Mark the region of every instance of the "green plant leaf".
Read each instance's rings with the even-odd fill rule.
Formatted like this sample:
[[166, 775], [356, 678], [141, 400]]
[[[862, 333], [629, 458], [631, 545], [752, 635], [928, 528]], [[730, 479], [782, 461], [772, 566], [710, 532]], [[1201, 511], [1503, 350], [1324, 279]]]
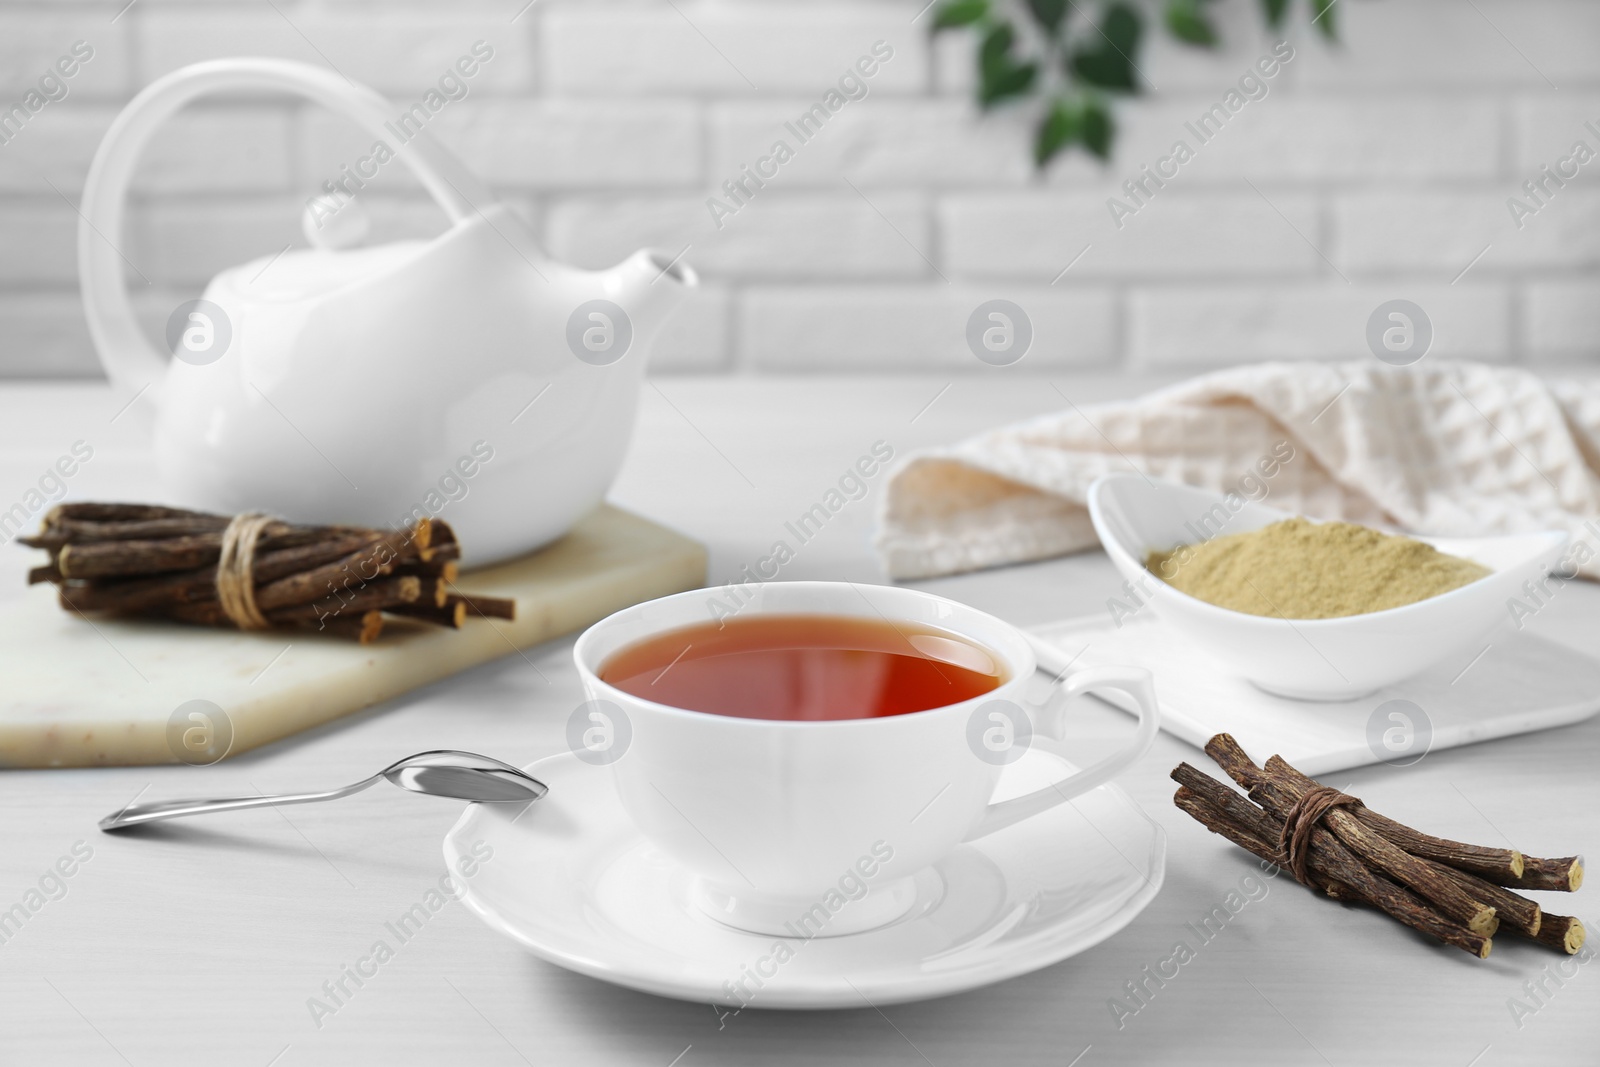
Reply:
[[1052, 36], [1057, 34], [1066, 13], [1068, 0], [1027, 0], [1027, 5], [1036, 22]]
[[970, 25], [977, 22], [988, 14], [989, 7], [988, 0], [943, 0], [936, 10], [931, 26], [931, 32], [937, 33], [943, 30]]
[[980, 72], [987, 76], [991, 71], [998, 72], [1012, 65], [1010, 50], [1015, 41], [1015, 30], [1009, 22], [1002, 21], [991, 26], [981, 40], [979, 48], [979, 64]]
[[1034, 151], [1036, 166], [1043, 170], [1051, 159], [1076, 141], [1081, 141], [1083, 132], [1083, 116], [1081, 107], [1069, 101], [1057, 100], [1041, 121], [1036, 132]]
[[1134, 60], [1142, 33], [1142, 17], [1137, 9], [1125, 3], [1114, 3], [1107, 8], [1095, 35], [1086, 45], [1073, 52], [1068, 61], [1069, 72], [1081, 81], [1100, 89], [1130, 93], [1138, 93], [1139, 87]]
[[1083, 106], [1082, 121], [1082, 142], [1091, 152], [1103, 161], [1108, 160], [1115, 131], [1113, 122], [1108, 111], [1100, 101], [1090, 100]]
[[1217, 34], [1198, 0], [1169, 0], [1165, 10], [1165, 22], [1169, 31], [1177, 38], [1191, 44], [1210, 47], [1217, 43]]
[[1142, 31], [1142, 15], [1138, 9], [1129, 4], [1120, 2], [1109, 5], [1100, 25], [1100, 31], [1104, 38], [1120, 52], [1124, 53], [1130, 60], [1137, 51]]
[[1312, 8], [1313, 22], [1324, 37], [1331, 41], [1337, 40], [1337, 29], [1333, 13], [1334, 6], [1337, 0], [1312, 0]]
[[1026, 94], [1033, 86], [1038, 74], [1038, 64], [1018, 62], [1010, 53], [1016, 38], [1015, 28], [1009, 22], [998, 22], [986, 32], [979, 46], [979, 69], [980, 79], [978, 97], [980, 105], [986, 109], [1007, 98]]
[[1274, 27], [1281, 25], [1286, 15], [1288, 7], [1288, 0], [1262, 0], [1262, 5], [1265, 17], [1269, 26]]
[[1002, 68], [985, 71], [982, 76], [979, 93], [980, 106], [987, 109], [1007, 98], [1026, 94], [1033, 86], [1038, 73], [1037, 63], [1010, 64]]

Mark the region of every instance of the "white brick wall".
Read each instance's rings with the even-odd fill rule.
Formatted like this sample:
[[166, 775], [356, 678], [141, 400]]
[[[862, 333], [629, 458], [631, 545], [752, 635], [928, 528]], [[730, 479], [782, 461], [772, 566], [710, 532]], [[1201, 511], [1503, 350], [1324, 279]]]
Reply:
[[740, 96], [787, 92], [819, 93], [876, 40], [887, 40], [897, 53], [872, 82], [881, 91], [917, 95], [928, 85], [928, 58], [923, 35], [911, 22], [923, 4], [902, 0], [860, 3], [770, 2], [588, 3], [552, 7], [544, 16], [541, 51], [550, 92], [566, 95], [644, 95]]
[[935, 278], [933, 268], [924, 257], [932, 239], [928, 197], [920, 193], [874, 193], [869, 200], [847, 189], [836, 192], [771, 193], [726, 220], [720, 231], [711, 226], [703, 195], [642, 200], [583, 197], [563, 198], [550, 209], [546, 228], [550, 253], [580, 265], [596, 267], [613, 264], [644, 243], [659, 246], [675, 254], [691, 245], [685, 258], [714, 276], [740, 280], [802, 279], [812, 281]]
[[[1371, 358], [1364, 339], [1365, 323], [1373, 308], [1394, 296], [1388, 285], [1326, 285], [1289, 283], [1253, 287], [1188, 285], [1145, 288], [1133, 296], [1130, 307], [1129, 355], [1138, 367], [1184, 370], [1235, 362], [1287, 358], [1334, 359]], [[1463, 282], [1454, 287], [1440, 283], [1408, 285], [1402, 292], [1427, 310], [1437, 329], [1429, 352], [1441, 358], [1497, 360], [1508, 350], [1510, 338], [1510, 304], [1505, 286]]]
[[[706, 283], [661, 339], [654, 359], [666, 371], [1002, 373], [977, 362], [964, 346], [965, 319], [979, 302], [1003, 296], [1028, 310], [1036, 336], [1024, 367], [1200, 370], [1246, 359], [1363, 357], [1365, 316], [1387, 298], [1412, 298], [1434, 318], [1436, 355], [1548, 365], [1600, 360], [1600, 158], [1517, 227], [1505, 200], [1581, 140], [1600, 153], [1600, 37], [1600, 3], [1587, 0], [1352, 0], [1337, 5], [1344, 45], [1330, 48], [1302, 24], [1290, 33], [1296, 58], [1135, 215], [1114, 226], [1106, 200], [1172, 144], [1270, 45], [1252, 0], [1218, 0], [1224, 44], [1212, 53], [1185, 48], [1153, 30], [1140, 63], [1152, 91], [1117, 106], [1117, 157], [1105, 167], [1077, 153], [1035, 175], [1026, 112], [977, 113], [971, 102], [972, 40], [959, 34], [929, 42], [921, 0], [547, 0], [526, 7], [502, 0], [276, 0], [138, 0], [17, 0], [0, 9], [0, 103], [14, 99], [77, 39], [92, 43], [96, 57], [0, 153], [0, 377], [98, 374], [76, 301], [75, 206], [94, 147], [134, 90], [186, 62], [234, 54], [274, 54], [332, 67], [408, 103], [481, 38], [496, 54], [431, 128], [540, 230], [552, 254], [590, 267], [613, 263], [645, 243], [687, 253]], [[151, 142], [136, 176], [123, 250], [142, 274], [135, 300], [152, 331], [218, 269], [299, 242], [298, 209], [323, 180], [370, 146], [366, 134], [302, 101], [259, 97], [210, 100], [184, 111]], [[770, 143], [880, 38], [895, 51], [847, 106], [738, 214], [715, 226], [704, 200]], [[388, 167], [363, 195], [379, 239], [436, 234], [444, 219], [402, 167]]]
[[1035, 335], [1026, 359], [1035, 370], [1105, 365], [1115, 346], [1115, 305], [1108, 289], [1083, 287], [939, 285], [883, 286], [752, 287], [742, 303], [738, 332], [739, 349], [756, 369], [790, 373], [817, 370], [847, 372], [867, 370], [972, 372], [1001, 373], [976, 361], [964, 340], [967, 319], [977, 304], [995, 298], [1008, 299], [1028, 310]]
[[1314, 275], [1322, 261], [1315, 246], [1322, 244], [1314, 198], [1273, 188], [1264, 197], [1237, 183], [1225, 189], [1170, 188], [1117, 229], [1113, 225], [1104, 192], [1035, 191], [951, 195], [940, 204], [944, 255], [953, 273], [969, 277], [1022, 278], [1050, 282], [1088, 245], [1090, 250], [1071, 269], [1070, 276], [1165, 279], [1216, 277], [1261, 278]]

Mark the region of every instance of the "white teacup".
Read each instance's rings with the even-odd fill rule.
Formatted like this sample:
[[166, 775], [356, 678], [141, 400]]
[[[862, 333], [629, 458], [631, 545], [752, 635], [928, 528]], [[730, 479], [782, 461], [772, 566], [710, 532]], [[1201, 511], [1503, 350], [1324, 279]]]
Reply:
[[1020, 757], [1030, 743], [1059, 753], [1065, 700], [1024, 711], [1022, 691], [1037, 666], [1033, 649], [1019, 630], [992, 616], [948, 599], [909, 589], [834, 582], [789, 582], [750, 587], [739, 615], [805, 614], [878, 618], [953, 631], [997, 658], [1002, 680], [996, 689], [961, 703], [889, 717], [827, 721], [796, 721], [733, 717], [681, 709], [635, 697], [599, 679], [602, 665], [622, 648], [672, 629], [714, 621], [712, 595], [704, 589], [661, 598], [623, 610], [589, 627], [575, 645], [574, 658], [591, 702], [586, 708], [594, 727], [572, 743], [581, 758], [610, 765], [623, 806], [644, 836], [696, 876], [695, 903], [707, 914], [739, 929], [790, 936], [835, 935], [870, 929], [898, 918], [915, 904], [914, 876], [963, 842], [987, 835], [1104, 784], [1149, 749], [1158, 727], [1158, 714], [1149, 673], [1139, 668], [1102, 667], [1075, 672], [1064, 684], [1066, 694], [1110, 688], [1131, 695], [1138, 708], [1138, 729], [1121, 751], [1053, 785], [997, 804], [991, 800], [1004, 765]]

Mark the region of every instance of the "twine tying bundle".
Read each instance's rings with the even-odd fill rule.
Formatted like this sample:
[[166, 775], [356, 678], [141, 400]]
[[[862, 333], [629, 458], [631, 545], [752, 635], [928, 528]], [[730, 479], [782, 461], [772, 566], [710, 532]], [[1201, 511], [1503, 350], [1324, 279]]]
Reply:
[[241, 630], [265, 630], [271, 628], [271, 624], [257, 606], [254, 593], [254, 566], [256, 546], [262, 532], [274, 519], [263, 513], [249, 512], [234, 516], [224, 530], [215, 581], [218, 603], [228, 618]]
[[1319, 784], [1306, 790], [1290, 807], [1285, 815], [1278, 841], [1279, 852], [1286, 857], [1288, 866], [1296, 879], [1303, 885], [1315, 888], [1307, 869], [1310, 835], [1322, 818], [1335, 807], [1358, 808], [1364, 806], [1361, 800], [1332, 787]]

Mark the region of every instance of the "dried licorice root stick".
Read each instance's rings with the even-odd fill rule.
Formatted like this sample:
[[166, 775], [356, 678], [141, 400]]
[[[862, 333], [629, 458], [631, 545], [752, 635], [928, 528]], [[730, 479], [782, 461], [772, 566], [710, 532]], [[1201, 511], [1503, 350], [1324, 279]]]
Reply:
[[465, 605], [470, 615], [511, 620], [515, 618], [515, 599], [489, 597], [464, 594], [451, 588], [449, 601], [458, 601]]
[[1543, 913], [1539, 904], [1470, 873], [1438, 862], [1437, 869], [1470, 893], [1496, 909], [1496, 915], [1504, 927], [1531, 938], [1537, 938], [1542, 925]]
[[258, 587], [255, 591], [255, 600], [262, 611], [317, 600], [327, 596], [331, 590], [348, 587], [391, 573], [397, 563], [413, 545], [425, 546], [431, 530], [424, 519], [413, 528], [397, 530], [374, 538], [369, 544], [345, 557]]
[[[1445, 916], [1465, 924], [1472, 932], [1490, 936], [1498, 925], [1494, 908], [1439, 872], [1436, 866], [1409, 854], [1357, 821], [1350, 811], [1337, 807], [1327, 810], [1322, 821], [1338, 839], [1368, 865], [1383, 872], [1432, 903]], [[1229, 734], [1214, 735], [1204, 749], [1237, 783], [1249, 789], [1251, 798], [1281, 820], [1287, 817], [1306, 790], [1255, 765]]]
[[188, 516], [131, 520], [99, 521], [59, 517], [34, 535], [21, 540], [32, 547], [51, 548], [75, 543], [159, 539], [222, 531], [230, 520], [224, 516], [196, 513]]
[[454, 629], [463, 628], [468, 616], [468, 610], [465, 603], [459, 600], [442, 606], [437, 606], [425, 603], [399, 606], [388, 609], [395, 614], [427, 621], [442, 626]]
[[207, 514], [186, 509], [152, 505], [90, 502], [75, 502], [59, 504], [48, 513], [43, 521], [43, 528], [50, 529], [63, 520], [81, 520], [99, 522], [120, 522], [143, 521], [170, 518], [187, 518]]
[[[1342, 859], [1335, 850], [1313, 845], [1308, 865], [1316, 875], [1316, 885], [1332, 898], [1369, 904], [1401, 922], [1440, 941], [1484, 959], [1492, 949], [1492, 938], [1469, 930], [1434, 911], [1427, 903], [1403, 888], [1376, 875], [1346, 853]], [[1187, 785], [1176, 792], [1173, 802], [1207, 828], [1267, 861], [1282, 865], [1284, 858], [1260, 836]], [[1217, 788], [1232, 794], [1226, 787], [1214, 782]], [[1269, 829], [1257, 823], [1256, 831]]]
[[1586, 939], [1586, 931], [1581, 921], [1574, 917], [1555, 915], [1545, 913], [1538, 933], [1533, 937], [1536, 941], [1569, 954], [1576, 954], [1583, 946]]
[[[218, 562], [223, 536], [221, 532], [207, 533], [151, 539], [67, 543], [59, 549], [55, 561], [62, 574], [69, 578], [103, 578], [188, 570]], [[259, 550], [266, 551], [317, 542], [322, 536], [317, 529], [270, 522], [261, 534], [258, 543]]]
[[[1354, 810], [1355, 818], [1412, 855], [1446, 864], [1457, 869], [1476, 874], [1499, 885], [1513, 885], [1517, 883], [1501, 879], [1517, 879], [1524, 874], [1525, 858], [1518, 850], [1491, 848], [1466, 844], [1425, 834], [1363, 806]], [[1282, 775], [1303, 788], [1314, 787], [1321, 784], [1297, 770], [1275, 754], [1265, 762], [1264, 769], [1270, 773]]]
[[1515, 889], [1572, 892], [1580, 888], [1583, 881], [1584, 869], [1582, 857], [1574, 856], [1555, 859], [1546, 859], [1526, 857], [1524, 869], [1520, 877], [1499, 883]]

